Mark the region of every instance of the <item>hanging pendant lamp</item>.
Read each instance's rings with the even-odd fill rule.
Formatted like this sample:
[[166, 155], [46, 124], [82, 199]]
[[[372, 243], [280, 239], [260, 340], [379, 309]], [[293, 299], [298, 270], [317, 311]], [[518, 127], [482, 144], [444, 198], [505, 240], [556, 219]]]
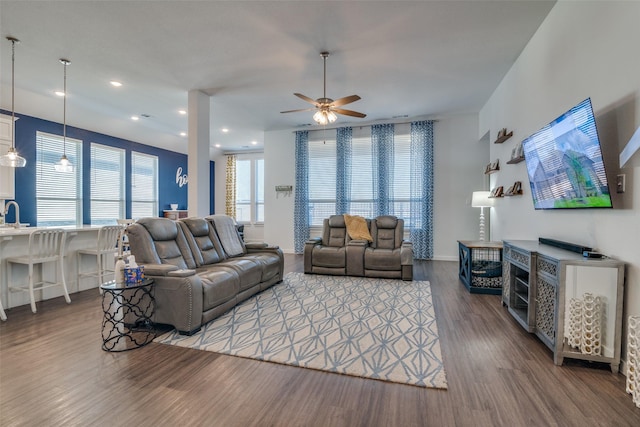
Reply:
[[55, 165], [55, 170], [59, 172], [73, 172], [74, 168], [73, 164], [69, 160], [66, 155], [66, 109], [67, 89], [66, 85], [67, 75], [67, 67], [70, 63], [68, 59], [61, 58], [60, 61], [64, 66], [64, 83], [63, 110], [63, 154], [59, 161]]
[[[0, 166], [17, 167], [26, 167], [26, 159], [19, 155], [15, 148], [15, 128], [12, 132], [12, 143], [7, 153], [7, 154], [0, 156]], [[15, 44], [20, 42], [19, 40], [13, 37], [9, 36], [5, 38], [12, 43], [12, 128], [15, 122], [15, 71]]]

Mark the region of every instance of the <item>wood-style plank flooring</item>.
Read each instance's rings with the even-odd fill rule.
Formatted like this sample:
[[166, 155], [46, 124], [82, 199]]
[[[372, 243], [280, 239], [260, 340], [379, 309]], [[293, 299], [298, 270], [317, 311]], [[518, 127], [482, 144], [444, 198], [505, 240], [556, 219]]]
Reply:
[[[469, 294], [457, 278], [457, 262], [417, 262], [414, 272], [416, 280], [429, 280], [431, 284], [449, 390], [428, 389], [340, 375], [153, 343], [139, 349], [121, 353], [109, 353], [101, 350], [101, 297], [96, 289], [73, 294], [70, 306], [61, 298], [38, 303], [38, 314], [32, 314], [28, 305], [8, 310], [9, 320], [0, 324], [0, 426], [400, 426], [640, 426], [640, 411], [625, 392], [625, 377], [611, 373], [607, 366], [592, 366], [582, 362], [568, 361], [561, 368], [553, 364], [551, 352], [535, 337], [523, 331], [502, 306], [498, 296]], [[287, 255], [285, 271], [302, 271], [302, 256]]]

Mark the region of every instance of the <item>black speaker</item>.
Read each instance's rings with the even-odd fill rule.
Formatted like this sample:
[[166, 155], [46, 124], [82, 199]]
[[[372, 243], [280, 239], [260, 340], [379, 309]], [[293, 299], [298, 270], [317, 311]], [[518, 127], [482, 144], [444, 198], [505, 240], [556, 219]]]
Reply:
[[582, 255], [585, 251], [590, 252], [593, 250], [592, 248], [571, 243], [557, 240], [548, 238], [544, 238], [540, 237], [539, 239], [539, 243], [560, 248], [569, 251], [581, 254]]

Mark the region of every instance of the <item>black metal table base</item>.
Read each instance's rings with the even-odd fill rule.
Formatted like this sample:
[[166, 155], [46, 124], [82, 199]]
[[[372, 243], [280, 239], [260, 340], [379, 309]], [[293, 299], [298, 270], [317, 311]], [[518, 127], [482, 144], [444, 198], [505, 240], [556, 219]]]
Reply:
[[153, 280], [147, 280], [138, 285], [118, 289], [113, 282], [100, 286], [103, 291], [102, 306], [104, 314], [102, 326], [103, 350], [113, 352], [119, 352], [141, 347], [152, 341], [156, 337], [156, 333], [152, 318], [155, 308], [155, 300], [153, 294]]

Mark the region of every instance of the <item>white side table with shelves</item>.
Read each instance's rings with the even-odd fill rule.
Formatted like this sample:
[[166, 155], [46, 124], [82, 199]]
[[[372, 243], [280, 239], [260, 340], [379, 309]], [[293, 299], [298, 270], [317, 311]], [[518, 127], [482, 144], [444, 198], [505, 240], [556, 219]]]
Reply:
[[[612, 372], [618, 372], [620, 361], [623, 301], [624, 289], [624, 263], [613, 259], [593, 259], [585, 258], [580, 254], [531, 241], [504, 241], [503, 290], [503, 304], [507, 305], [510, 313], [525, 330], [536, 335], [543, 343], [553, 351], [555, 365], [562, 365], [564, 358], [569, 358], [601, 362], [610, 364]], [[587, 293], [600, 297], [602, 304], [600, 315], [602, 319], [600, 345], [597, 352], [586, 353], [579, 348], [570, 346], [567, 339], [569, 326], [569, 309], [572, 299], [580, 299]]]

